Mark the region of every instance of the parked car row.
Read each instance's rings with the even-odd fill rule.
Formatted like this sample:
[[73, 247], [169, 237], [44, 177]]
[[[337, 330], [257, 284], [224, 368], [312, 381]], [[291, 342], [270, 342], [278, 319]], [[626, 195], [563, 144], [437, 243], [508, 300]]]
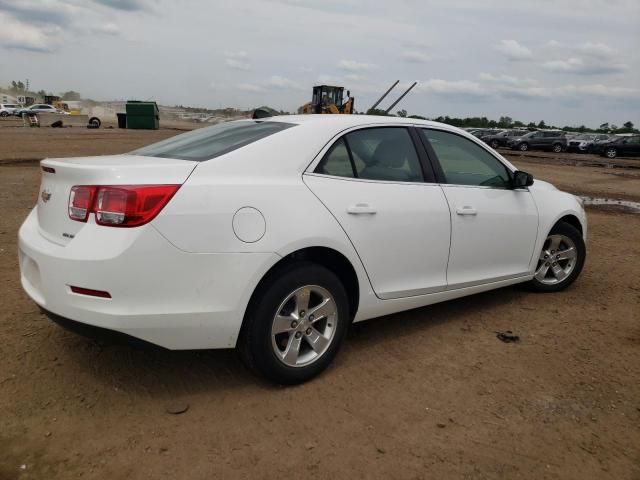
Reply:
[[623, 136], [610, 134], [578, 133], [567, 132], [560, 130], [541, 130], [531, 131], [519, 129], [467, 129], [471, 133], [482, 140], [493, 148], [503, 147], [521, 151], [536, 150], [546, 150], [558, 153], [562, 152], [593, 153], [612, 158], [624, 155], [640, 156], [640, 135], [627, 135]]
[[6, 117], [11, 115], [20, 116], [24, 114], [50, 113], [63, 114], [70, 114], [66, 112], [51, 105], [45, 104], [35, 104], [28, 107], [23, 107], [17, 104], [0, 104], [0, 117]]

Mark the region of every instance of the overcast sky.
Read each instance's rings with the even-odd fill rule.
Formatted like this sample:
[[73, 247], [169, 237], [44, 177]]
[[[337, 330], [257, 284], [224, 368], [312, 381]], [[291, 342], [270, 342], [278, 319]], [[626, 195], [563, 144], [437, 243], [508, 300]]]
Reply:
[[407, 86], [416, 79], [420, 84], [396, 107], [426, 116], [508, 116], [525, 121], [594, 126], [606, 121], [619, 125], [628, 120], [640, 125], [640, 0], [275, 0], [269, 1], [153, 0], [0, 0], [0, 85], [29, 78], [31, 89], [58, 92], [73, 89], [93, 99], [154, 99], [164, 104], [246, 108], [264, 105], [291, 111], [310, 99], [313, 84], [324, 83], [343, 85], [356, 97], [356, 110], [366, 110], [395, 79]]

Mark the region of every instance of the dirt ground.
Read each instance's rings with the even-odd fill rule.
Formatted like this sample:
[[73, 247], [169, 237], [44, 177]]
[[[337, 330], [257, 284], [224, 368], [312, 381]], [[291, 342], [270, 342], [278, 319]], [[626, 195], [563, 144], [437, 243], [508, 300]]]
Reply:
[[[516, 286], [354, 325], [343, 350], [328, 371], [310, 383], [289, 389], [270, 386], [247, 373], [232, 351], [173, 352], [93, 342], [66, 331], [44, 318], [21, 290], [18, 277], [16, 232], [38, 195], [38, 164], [14, 159], [121, 152], [179, 132], [27, 130], [0, 129], [0, 161], [15, 160], [0, 167], [0, 479], [286, 478], [421, 478], [640, 479], [640, 215], [589, 209], [588, 259], [582, 275], [573, 286], [560, 294], [532, 294]], [[562, 166], [557, 159], [511, 158], [521, 168], [571, 191], [632, 199], [640, 197], [639, 170]], [[508, 329], [521, 336], [518, 343], [502, 344], [494, 332]], [[167, 409], [189, 407], [180, 415], [167, 413]]]

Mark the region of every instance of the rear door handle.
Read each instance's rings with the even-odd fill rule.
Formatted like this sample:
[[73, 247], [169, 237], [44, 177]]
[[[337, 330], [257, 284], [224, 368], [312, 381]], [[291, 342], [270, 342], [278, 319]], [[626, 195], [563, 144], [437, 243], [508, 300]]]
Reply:
[[359, 204], [352, 205], [347, 208], [347, 213], [356, 215], [359, 214], [376, 214], [376, 209], [372, 206], [366, 203], [357, 203]]
[[477, 210], [474, 208], [470, 206], [465, 206], [461, 207], [458, 207], [455, 212], [459, 215], [477, 215]]

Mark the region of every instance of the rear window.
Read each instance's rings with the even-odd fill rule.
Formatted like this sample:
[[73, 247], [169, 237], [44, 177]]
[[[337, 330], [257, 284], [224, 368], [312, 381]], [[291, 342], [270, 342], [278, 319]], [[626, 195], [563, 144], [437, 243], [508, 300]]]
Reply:
[[263, 121], [241, 121], [224, 123], [196, 130], [176, 136], [131, 152], [134, 155], [153, 157], [170, 158], [197, 161], [203, 161], [212, 159], [294, 126], [293, 124], [283, 122]]

